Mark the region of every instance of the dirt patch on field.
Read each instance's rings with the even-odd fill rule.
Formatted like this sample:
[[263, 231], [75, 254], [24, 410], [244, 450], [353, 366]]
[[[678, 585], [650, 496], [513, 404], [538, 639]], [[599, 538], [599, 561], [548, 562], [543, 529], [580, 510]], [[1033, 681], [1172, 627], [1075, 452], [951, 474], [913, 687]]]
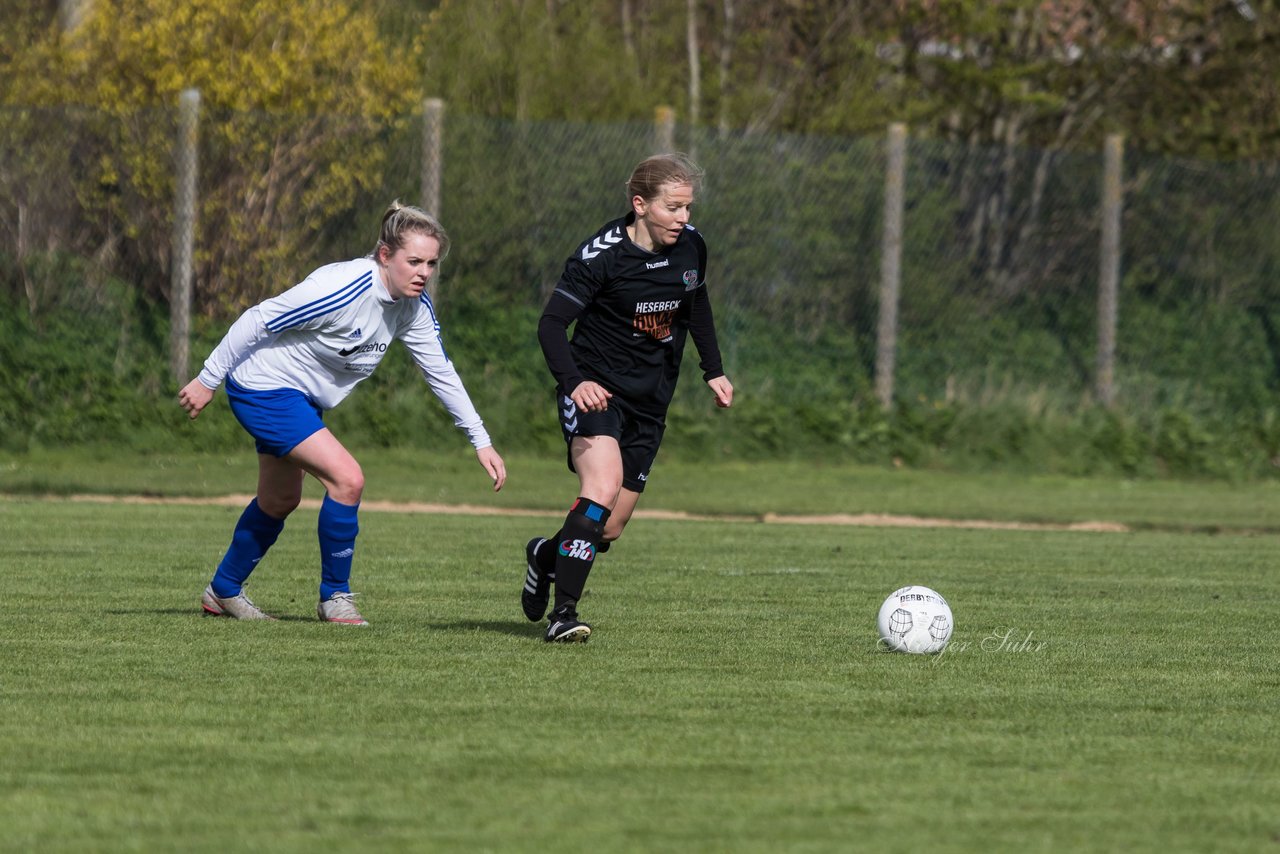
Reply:
[[761, 521], [800, 524], [852, 525], [876, 527], [912, 527], [1042, 531], [1072, 531], [1122, 533], [1130, 531], [1129, 527], [1121, 523], [1102, 521], [1088, 521], [1062, 524], [997, 521], [993, 520], [951, 519], [881, 514], [836, 514], [805, 516], [786, 516], [775, 514], [765, 514]]
[[[872, 527], [900, 527], [1040, 531], [1067, 531], [1121, 533], [1131, 531], [1128, 526], [1116, 522], [1092, 521], [1061, 524], [968, 519], [952, 519], [883, 514], [850, 514], [794, 515], [771, 513], [756, 515], [717, 515], [637, 508], [633, 518], [646, 519], [805, 525], [836, 525]], [[360, 505], [361, 511], [449, 515], [554, 517], [562, 515], [554, 511], [484, 506], [480, 505], [365, 500]], [[112, 496], [80, 494], [62, 497], [48, 496], [53, 500], [66, 500], [75, 502], [153, 505], [244, 506], [254, 496], [243, 494], [209, 497]], [[304, 498], [301, 507], [318, 510], [321, 501]]]

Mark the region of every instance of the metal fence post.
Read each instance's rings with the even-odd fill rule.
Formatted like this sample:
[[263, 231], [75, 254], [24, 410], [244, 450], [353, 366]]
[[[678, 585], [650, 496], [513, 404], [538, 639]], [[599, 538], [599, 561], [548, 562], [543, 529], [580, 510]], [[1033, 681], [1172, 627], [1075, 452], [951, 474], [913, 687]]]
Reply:
[[58, 0], [58, 15], [63, 31], [69, 33], [78, 28], [91, 10], [93, 0]]
[[894, 123], [888, 129], [882, 244], [876, 365], [876, 393], [882, 407], [888, 409], [893, 403], [894, 387], [904, 208], [906, 152], [906, 124]]
[[189, 362], [192, 292], [193, 260], [196, 220], [200, 94], [195, 88], [182, 91], [179, 99], [178, 132], [175, 144], [175, 198], [170, 297], [170, 373], [176, 384], [183, 385], [189, 378]]
[[1114, 375], [1118, 305], [1118, 291], [1120, 274], [1123, 150], [1123, 136], [1116, 134], [1107, 135], [1104, 145], [1104, 172], [1102, 189], [1100, 267], [1097, 312], [1096, 395], [1099, 402], [1106, 407], [1112, 406], [1115, 400]]
[[423, 103], [423, 125], [421, 177], [421, 204], [423, 209], [440, 218], [442, 165], [442, 138], [444, 102], [438, 98], [426, 98]]
[[675, 152], [675, 110], [668, 106], [658, 106], [655, 111], [655, 142], [659, 153]]
[[[438, 98], [428, 98], [423, 101], [423, 125], [421, 179], [421, 207], [441, 220], [441, 198], [443, 155], [443, 123], [444, 101]], [[437, 299], [438, 283], [438, 274], [428, 280], [427, 290], [428, 296], [434, 303]]]

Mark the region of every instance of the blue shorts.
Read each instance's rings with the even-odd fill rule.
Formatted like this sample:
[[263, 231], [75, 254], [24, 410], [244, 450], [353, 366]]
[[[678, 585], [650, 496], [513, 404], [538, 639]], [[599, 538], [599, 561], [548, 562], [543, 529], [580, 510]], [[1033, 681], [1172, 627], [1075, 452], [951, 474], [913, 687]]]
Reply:
[[227, 377], [226, 392], [232, 412], [243, 427], [255, 440], [258, 453], [284, 457], [305, 439], [324, 428], [321, 409], [306, 395], [295, 389], [283, 388], [261, 391], [246, 389]]

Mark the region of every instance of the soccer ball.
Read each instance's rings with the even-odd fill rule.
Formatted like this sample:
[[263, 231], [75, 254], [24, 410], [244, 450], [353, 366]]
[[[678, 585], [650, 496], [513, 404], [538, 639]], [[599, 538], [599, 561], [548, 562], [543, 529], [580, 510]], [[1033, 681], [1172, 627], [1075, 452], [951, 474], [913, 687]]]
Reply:
[[954, 625], [952, 613], [947, 601], [935, 591], [927, 587], [915, 585], [903, 587], [893, 592], [883, 603], [878, 613], [878, 628], [881, 639], [891, 650], [919, 654], [939, 653], [946, 645], [951, 637]]

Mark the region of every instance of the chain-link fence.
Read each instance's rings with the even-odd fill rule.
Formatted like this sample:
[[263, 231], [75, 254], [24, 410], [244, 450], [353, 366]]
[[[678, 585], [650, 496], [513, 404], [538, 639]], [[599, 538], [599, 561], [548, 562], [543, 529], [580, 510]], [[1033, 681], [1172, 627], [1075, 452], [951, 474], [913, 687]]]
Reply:
[[[295, 283], [317, 265], [370, 252], [382, 211], [394, 197], [411, 203], [433, 194], [454, 246], [436, 288], [447, 331], [451, 309], [476, 319], [481, 306], [524, 308], [533, 319], [574, 246], [606, 220], [627, 211], [625, 182], [634, 163], [656, 150], [663, 127], [645, 123], [516, 122], [453, 114], [445, 109], [379, 123], [355, 117], [204, 113], [198, 118], [191, 302], [196, 330], [220, 330], [242, 308]], [[911, 139], [907, 145], [894, 391], [902, 405], [1018, 405], [1068, 412], [1095, 406], [1103, 153], [1066, 153]], [[886, 166], [885, 139], [730, 133], [676, 127], [676, 145], [693, 154], [708, 173], [693, 219], [710, 244], [709, 279], [727, 368], [742, 392], [783, 408], [812, 400], [874, 404]], [[5, 369], [41, 370], [18, 357], [23, 337], [80, 331], [113, 356], [88, 367], [85, 385], [114, 382], [161, 389], [174, 378], [139, 372], [146, 347], [167, 358], [169, 303], [182, 276], [176, 276], [180, 121], [177, 109], [120, 115], [69, 109], [5, 109], [0, 116], [0, 296], [11, 319]], [[1125, 153], [1115, 383], [1117, 408], [1163, 405], [1254, 414], [1274, 409], [1280, 389], [1280, 257], [1275, 230], [1280, 164], [1188, 161]], [[531, 319], [528, 328], [497, 346], [535, 363], [539, 358]], [[196, 367], [211, 342], [190, 349]]]

